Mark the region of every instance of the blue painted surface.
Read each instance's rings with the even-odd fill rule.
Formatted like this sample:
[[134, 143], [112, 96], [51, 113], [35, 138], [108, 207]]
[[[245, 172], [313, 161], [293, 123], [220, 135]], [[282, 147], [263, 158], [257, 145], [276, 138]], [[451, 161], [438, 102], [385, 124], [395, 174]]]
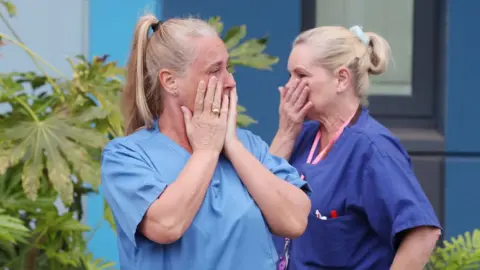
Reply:
[[197, 17], [206, 18], [213, 16], [221, 16], [227, 30], [231, 26], [246, 24], [247, 28], [247, 38], [251, 37], [258, 38], [268, 34], [269, 38], [266, 52], [272, 55], [280, 57], [280, 62], [273, 67], [273, 71], [262, 71], [246, 68], [238, 68], [234, 75], [236, 80], [239, 98], [239, 103], [247, 108], [247, 113], [259, 122], [249, 127], [254, 133], [260, 136], [269, 144], [278, 127], [278, 105], [279, 101], [278, 86], [285, 84], [288, 79], [287, 60], [294, 38], [299, 34], [301, 18], [300, 1], [254, 0], [232, 1], [205, 0], [201, 1], [195, 0], [165, 0], [163, 8], [163, 18], [192, 15]]
[[[480, 130], [478, 123], [480, 93], [478, 89], [478, 64], [480, 60], [480, 55], [476, 53], [480, 37], [470, 33], [476, 33], [478, 26], [477, 12], [480, 8], [480, 1], [448, 1], [448, 24], [447, 69], [446, 120], [445, 124], [446, 132], [446, 150], [451, 153], [467, 152], [480, 155], [480, 142], [479, 138]], [[478, 193], [480, 189], [480, 158], [468, 158], [448, 157], [446, 161], [445, 196], [445, 222], [446, 236], [451, 237], [480, 227], [480, 216], [477, 212], [480, 206]]]
[[446, 186], [445, 199], [447, 203], [445, 208], [446, 230], [445, 234], [447, 238], [458, 235], [476, 228], [480, 228], [480, 216], [478, 213], [480, 206], [479, 194], [480, 188], [480, 158], [449, 158], [447, 162], [446, 171]]
[[478, 19], [477, 15], [480, 8], [480, 1], [453, 1], [448, 1], [448, 13], [447, 78], [447, 89], [446, 138], [446, 150], [450, 152], [471, 152], [480, 153], [480, 142], [479, 138], [480, 130], [480, 125], [477, 124], [480, 113], [480, 108], [477, 104], [480, 99], [480, 92], [478, 89], [478, 64], [480, 61], [480, 54], [476, 53], [480, 40], [480, 36], [471, 34], [478, 32]]
[[[90, 35], [89, 41], [90, 57], [107, 54], [110, 55], [110, 60], [116, 60], [121, 66], [126, 63], [132, 41], [134, 28], [139, 17], [146, 12], [150, 12], [160, 14], [161, 2], [144, 0], [128, 1], [103, 0], [101, 1], [90, 1], [90, 27], [89, 31]], [[116, 236], [106, 221], [103, 220], [103, 197], [100, 195], [92, 195], [88, 197], [87, 216], [87, 224], [96, 230], [96, 231], [89, 243], [88, 248], [96, 257], [101, 258], [118, 263], [118, 256]]]

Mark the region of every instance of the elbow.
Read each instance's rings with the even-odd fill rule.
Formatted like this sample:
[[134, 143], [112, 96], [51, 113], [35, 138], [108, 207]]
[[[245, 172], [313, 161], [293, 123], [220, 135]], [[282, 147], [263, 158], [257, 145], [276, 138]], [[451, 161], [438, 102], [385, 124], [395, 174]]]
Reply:
[[273, 227], [271, 232], [275, 235], [288, 238], [293, 239], [300, 237], [305, 231], [307, 227], [308, 223], [308, 218], [299, 219], [297, 218], [298, 219], [293, 219], [289, 222], [280, 227], [279, 225], [278, 228]]
[[160, 221], [146, 222], [144, 223], [146, 224], [141, 227], [141, 231], [145, 237], [154, 242], [161, 244], [170, 244], [175, 242], [179, 240], [183, 235], [185, 231], [181, 225], [172, 222], [168, 222], [165, 220]]
[[297, 220], [296, 224], [293, 226], [290, 232], [289, 238], [295, 239], [296, 238], [300, 237], [305, 231], [307, 227], [308, 223], [308, 217], [306, 217], [299, 220]]
[[292, 219], [290, 223], [289, 230], [287, 230], [287, 237], [292, 239], [300, 237], [304, 233], [307, 228], [308, 224], [308, 217], [310, 213], [311, 209], [311, 200], [306, 194], [302, 192], [302, 197], [301, 203], [298, 204], [296, 208], [292, 214]]
[[308, 218], [310, 211], [311, 203], [307, 196], [307, 199], [301, 206], [296, 208], [289, 216], [291, 218], [283, 218], [279, 224], [282, 224], [282, 226], [275, 226], [276, 228], [272, 228], [272, 233], [279, 236], [294, 239], [300, 237], [304, 233], [307, 228], [308, 224]]

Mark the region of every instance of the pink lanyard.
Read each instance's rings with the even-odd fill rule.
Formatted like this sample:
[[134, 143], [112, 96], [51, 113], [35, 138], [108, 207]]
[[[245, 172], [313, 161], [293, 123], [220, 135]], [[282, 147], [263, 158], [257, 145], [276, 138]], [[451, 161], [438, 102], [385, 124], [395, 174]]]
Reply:
[[[346, 126], [349, 124], [356, 114], [356, 111], [344, 124], [335, 134], [335, 135], [330, 141], [327, 145], [317, 156], [312, 162], [313, 157], [319, 143], [321, 136], [321, 134], [320, 129], [317, 133], [316, 136], [309, 153], [306, 163], [309, 164], [316, 164], [320, 162], [325, 156], [326, 154], [331, 148], [341, 135], [343, 132]], [[303, 180], [303, 175], [302, 178]]]

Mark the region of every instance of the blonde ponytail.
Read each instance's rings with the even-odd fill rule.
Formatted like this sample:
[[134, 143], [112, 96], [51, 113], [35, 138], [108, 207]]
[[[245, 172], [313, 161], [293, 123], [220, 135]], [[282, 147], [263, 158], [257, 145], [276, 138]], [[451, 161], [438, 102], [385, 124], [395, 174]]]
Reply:
[[372, 32], [368, 32], [364, 34], [366, 34], [370, 39], [370, 46], [371, 48], [369, 52], [370, 64], [369, 69], [368, 67], [368, 72], [373, 75], [379, 75], [383, 73], [387, 70], [388, 64], [390, 60], [391, 51], [389, 43], [385, 39], [379, 35]]
[[140, 127], [144, 126], [151, 127], [153, 124], [153, 120], [152, 113], [149, 108], [145, 92], [146, 86], [145, 78], [146, 66], [145, 60], [147, 44], [148, 44], [148, 34], [151, 27], [159, 21], [152, 15], [141, 17], [135, 28], [131, 53], [127, 66], [127, 76], [126, 85], [124, 89], [122, 104], [123, 102], [124, 114], [126, 123], [125, 128], [125, 133], [128, 135]]

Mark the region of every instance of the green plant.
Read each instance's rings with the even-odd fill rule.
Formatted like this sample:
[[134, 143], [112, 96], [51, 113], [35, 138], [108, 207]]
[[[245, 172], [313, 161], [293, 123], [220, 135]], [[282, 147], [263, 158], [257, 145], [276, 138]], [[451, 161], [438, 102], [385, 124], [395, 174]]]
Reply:
[[467, 231], [465, 234], [454, 237], [449, 241], [443, 241], [443, 246], [437, 247], [432, 254], [428, 263], [425, 269], [432, 270], [451, 270], [476, 269], [480, 269], [480, 230], [475, 229], [472, 233]]
[[[17, 269], [111, 269], [115, 264], [98, 259], [87, 251], [86, 244], [96, 229], [82, 224], [83, 209], [81, 200], [86, 194], [98, 192], [99, 180], [99, 161], [102, 148], [107, 141], [123, 134], [122, 118], [118, 104], [124, 81], [124, 70], [114, 62], [109, 62], [107, 55], [89, 60], [82, 55], [68, 60], [72, 69], [72, 76], [65, 75], [26, 46], [12, 28], [6, 16], [0, 10], [0, 19], [13, 34], [13, 37], [0, 32], [0, 45], [13, 44], [23, 49], [37, 66], [39, 72], [20, 72], [0, 73], [0, 103], [8, 103], [12, 109], [0, 115], [0, 268]], [[247, 35], [245, 26], [231, 28], [223, 38], [230, 49], [232, 70], [239, 65], [261, 69], [267, 69], [279, 60], [263, 53], [268, 39], [254, 39], [239, 43]], [[239, 105], [238, 126], [246, 126], [256, 122], [245, 113], [245, 109]], [[4, 7], [10, 17], [16, 16], [16, 8], [11, 2], [0, 0], [0, 6]], [[104, 217], [114, 229], [112, 214], [105, 203]], [[222, 24], [216, 16], [210, 20], [221, 32]], [[47, 75], [47, 68], [56, 75]]]

